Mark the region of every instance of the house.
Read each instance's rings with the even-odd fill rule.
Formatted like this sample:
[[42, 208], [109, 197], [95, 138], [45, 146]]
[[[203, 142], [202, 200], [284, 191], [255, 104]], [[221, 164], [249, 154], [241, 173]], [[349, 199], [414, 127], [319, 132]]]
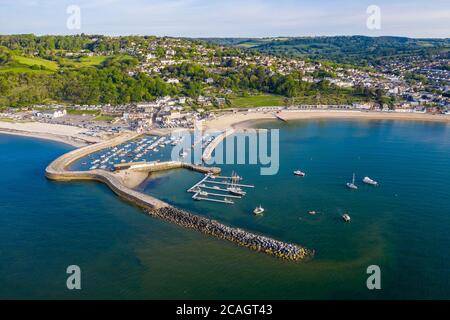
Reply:
[[368, 103], [359, 104], [357, 103], [353, 103], [353, 108], [361, 110], [370, 110], [373, 106], [372, 104]]
[[179, 84], [180, 81], [178, 79], [174, 78], [170, 78], [165, 81], [169, 84]]
[[51, 119], [59, 118], [65, 116], [67, 113], [68, 112], [64, 109], [60, 110], [56, 110], [38, 111], [33, 111], [33, 115], [40, 118]]
[[171, 49], [166, 51], [166, 56], [174, 56], [176, 55], [176, 51]]

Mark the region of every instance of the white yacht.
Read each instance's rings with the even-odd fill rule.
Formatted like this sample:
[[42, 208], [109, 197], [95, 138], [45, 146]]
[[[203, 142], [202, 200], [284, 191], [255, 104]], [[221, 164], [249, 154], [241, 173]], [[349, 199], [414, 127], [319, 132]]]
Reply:
[[378, 186], [378, 182], [368, 177], [365, 177], [363, 180], [364, 183], [370, 185], [374, 186]]
[[260, 205], [260, 206], [254, 209], [253, 213], [256, 215], [262, 215], [264, 213], [265, 209]]
[[343, 216], [342, 214], [342, 220], [343, 218], [344, 222], [351, 222], [351, 218], [348, 214], [344, 214]]
[[294, 170], [294, 175], [296, 176], [305, 177], [306, 175], [306, 173], [305, 173], [300, 170], [296, 170], [295, 172]]
[[231, 186], [227, 188], [228, 192], [233, 195], [240, 196], [245, 196], [246, 194], [247, 193], [240, 188], [236, 186]]
[[353, 179], [351, 183], [350, 182], [346, 184], [348, 188], [355, 190], [359, 189], [358, 188], [355, 183], [355, 174], [353, 174]]

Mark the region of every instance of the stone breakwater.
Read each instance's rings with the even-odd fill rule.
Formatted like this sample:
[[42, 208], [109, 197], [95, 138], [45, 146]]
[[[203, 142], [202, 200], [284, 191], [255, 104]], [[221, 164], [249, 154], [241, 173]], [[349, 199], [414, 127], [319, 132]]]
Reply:
[[287, 243], [260, 235], [254, 234], [244, 230], [227, 226], [214, 220], [198, 216], [177, 208], [170, 206], [152, 210], [145, 210], [148, 214], [184, 227], [197, 230], [203, 233], [233, 242], [241, 246], [249, 248], [256, 251], [262, 252], [284, 259], [293, 261], [304, 260], [313, 257], [314, 251], [302, 247], [298, 245]]

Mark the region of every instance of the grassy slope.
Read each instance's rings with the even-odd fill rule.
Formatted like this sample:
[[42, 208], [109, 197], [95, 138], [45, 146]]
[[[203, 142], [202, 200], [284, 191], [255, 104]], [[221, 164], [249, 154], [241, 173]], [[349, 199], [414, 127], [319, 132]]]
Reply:
[[27, 66], [31, 66], [35, 65], [42, 66], [52, 71], [56, 71], [59, 67], [57, 63], [54, 61], [46, 60], [41, 58], [33, 57], [27, 57], [15, 55], [13, 58], [13, 60], [20, 64]]
[[[13, 61], [5, 65], [0, 67], [0, 72], [32, 73], [51, 73], [57, 71], [60, 67], [57, 62], [36, 57], [27, 57], [14, 54], [12, 60]], [[95, 56], [91, 57], [82, 57], [79, 59], [64, 59], [62, 60], [69, 63], [75, 68], [79, 68], [91, 66], [96, 66], [102, 64], [110, 56]], [[35, 69], [31, 67], [36, 66], [44, 67], [46, 69]]]
[[272, 95], [255, 95], [257, 96], [239, 97], [230, 99], [232, 107], [243, 108], [257, 107], [272, 106], [280, 106], [284, 105], [284, 97], [280, 96]]

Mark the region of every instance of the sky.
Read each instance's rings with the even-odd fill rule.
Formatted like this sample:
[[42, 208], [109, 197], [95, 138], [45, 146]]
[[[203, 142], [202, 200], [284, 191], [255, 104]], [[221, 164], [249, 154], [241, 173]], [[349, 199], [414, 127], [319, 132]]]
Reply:
[[[450, 38], [450, 0], [314, 0], [142, 0], [0, 0], [0, 34], [34, 33], [38, 35], [47, 34], [67, 34], [144, 35], [190, 37], [259, 37], [304, 36], [361, 35], [376, 36], [387, 35], [426, 38]], [[366, 9], [371, 5], [376, 5], [380, 10], [379, 28], [368, 28], [367, 21], [372, 13], [368, 14]], [[67, 14], [68, 6], [76, 5], [80, 10], [79, 28], [67, 28], [67, 20], [79, 17], [71, 11]]]

